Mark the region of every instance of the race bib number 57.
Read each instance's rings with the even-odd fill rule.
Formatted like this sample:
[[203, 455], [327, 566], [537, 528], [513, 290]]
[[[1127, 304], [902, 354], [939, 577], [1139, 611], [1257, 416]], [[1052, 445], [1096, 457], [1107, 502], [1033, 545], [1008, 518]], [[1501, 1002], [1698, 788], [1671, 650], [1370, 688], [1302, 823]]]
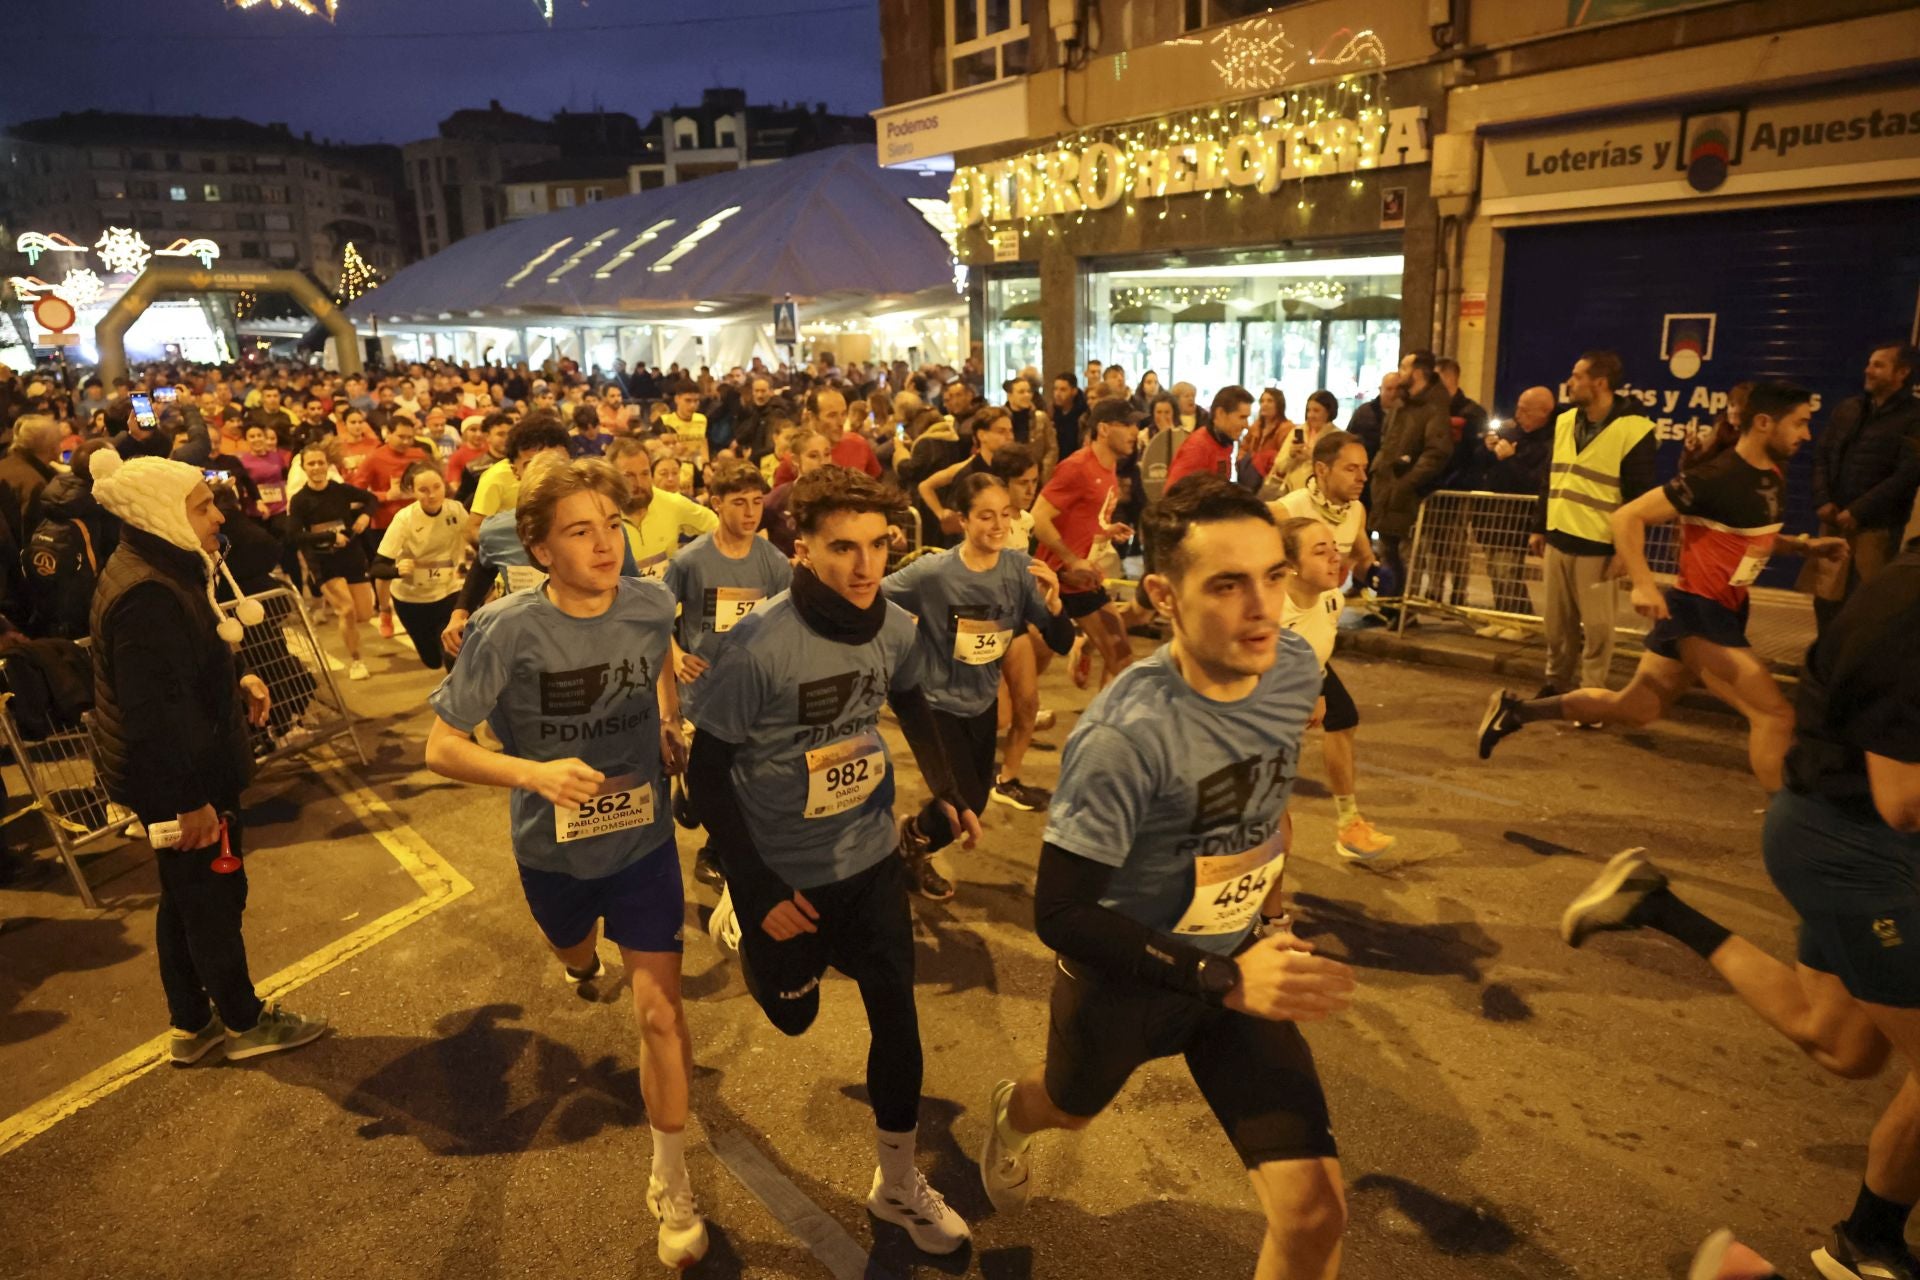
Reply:
[[1227, 935], [1245, 932], [1253, 924], [1266, 897], [1283, 875], [1286, 858], [1278, 833], [1271, 840], [1237, 855], [1195, 858], [1195, 887], [1192, 899], [1172, 931], [1177, 935]]
[[858, 807], [875, 791], [887, 773], [888, 756], [877, 732], [869, 732], [805, 753], [808, 787], [804, 817], [811, 819], [843, 813]]

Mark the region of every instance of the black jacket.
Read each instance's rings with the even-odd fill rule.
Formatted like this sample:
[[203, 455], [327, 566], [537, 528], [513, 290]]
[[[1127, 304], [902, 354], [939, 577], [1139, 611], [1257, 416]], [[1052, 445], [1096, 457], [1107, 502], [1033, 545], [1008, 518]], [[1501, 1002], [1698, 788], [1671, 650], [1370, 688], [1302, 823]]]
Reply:
[[[1553, 457], [1554, 425], [1550, 422], [1530, 432], [1510, 422], [1483, 438], [1483, 459], [1477, 487], [1487, 491], [1537, 496], [1545, 488]], [[1516, 452], [1504, 461], [1492, 453], [1491, 445], [1496, 436], [1513, 444]]]
[[26, 629], [32, 636], [80, 639], [88, 635], [91, 600], [99, 574], [117, 546], [121, 523], [97, 503], [88, 480], [72, 472], [56, 476], [41, 493], [41, 518], [22, 554], [28, 617]]
[[91, 629], [95, 694], [95, 735], [100, 776], [108, 795], [151, 824], [211, 804], [223, 808], [235, 807], [252, 771], [235, 655], [215, 631], [219, 620], [206, 596], [206, 560], [130, 526], [102, 575], [92, 606]]
[[1836, 406], [1815, 443], [1813, 484], [1815, 508], [1831, 503], [1852, 513], [1861, 528], [1903, 530], [1908, 522], [1920, 478], [1920, 402], [1910, 390], [1902, 389], [1876, 410], [1864, 394], [1849, 399]]
[[1489, 418], [1487, 410], [1460, 390], [1452, 395], [1449, 405], [1449, 428], [1454, 441], [1453, 453], [1446, 469], [1432, 487], [1434, 491], [1446, 489], [1465, 490], [1477, 488], [1483, 462], [1488, 459], [1483, 443]]

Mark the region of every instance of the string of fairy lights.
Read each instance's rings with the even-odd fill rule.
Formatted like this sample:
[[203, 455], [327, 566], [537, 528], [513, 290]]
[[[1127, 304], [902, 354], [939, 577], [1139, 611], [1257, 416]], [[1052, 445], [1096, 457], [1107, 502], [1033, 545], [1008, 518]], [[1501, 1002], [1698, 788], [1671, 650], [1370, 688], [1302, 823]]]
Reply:
[[[338, 8], [338, 0], [227, 0], [232, 6], [241, 10], [250, 10], [264, 5], [276, 10], [287, 9], [306, 16], [323, 18], [330, 23], [336, 19]], [[541, 13], [546, 24], [551, 28], [554, 20], [554, 0], [533, 0], [534, 5]]]
[[371, 265], [367, 263], [353, 242], [347, 241], [343, 251], [342, 265], [337, 292], [337, 301], [343, 304], [351, 302], [373, 289], [380, 283], [380, 276]]

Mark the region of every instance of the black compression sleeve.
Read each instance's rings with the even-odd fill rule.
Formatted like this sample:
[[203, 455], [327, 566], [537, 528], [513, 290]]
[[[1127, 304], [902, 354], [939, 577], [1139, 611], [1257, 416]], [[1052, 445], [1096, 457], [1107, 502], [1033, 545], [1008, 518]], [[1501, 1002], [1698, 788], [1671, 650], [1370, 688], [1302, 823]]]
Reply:
[[921, 688], [893, 691], [888, 699], [916, 761], [933, 795], [960, 810], [967, 806], [960, 799], [943, 743], [932, 721], [931, 709]]
[[478, 610], [485, 602], [499, 575], [498, 567], [480, 557], [476, 557], [469, 569], [456, 607], [470, 615]]
[[[697, 817], [707, 832], [728, 881], [740, 887], [742, 896], [749, 896], [754, 903], [773, 904], [792, 897], [793, 889], [762, 860], [746, 824], [733, 781], [732, 767], [739, 745], [721, 740], [707, 731], [695, 732], [687, 769], [686, 786]], [[746, 923], [757, 926], [758, 919]]]
[[1043, 844], [1035, 893], [1035, 924], [1040, 940], [1060, 955], [1084, 965], [1106, 977], [1134, 981], [1206, 999], [1199, 981], [1200, 962], [1214, 955], [1129, 918], [1100, 903], [1115, 870], [1050, 843]]
[[1073, 621], [1063, 609], [1059, 614], [1053, 616], [1041, 630], [1042, 637], [1048, 646], [1054, 653], [1064, 656], [1070, 652], [1078, 629]]

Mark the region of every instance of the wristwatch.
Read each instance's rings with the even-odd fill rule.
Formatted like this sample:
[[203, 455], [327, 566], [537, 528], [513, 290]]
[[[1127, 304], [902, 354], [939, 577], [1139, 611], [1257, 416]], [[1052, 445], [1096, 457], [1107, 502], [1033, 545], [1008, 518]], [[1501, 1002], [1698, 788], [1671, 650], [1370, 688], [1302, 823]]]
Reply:
[[1215, 1004], [1219, 1004], [1240, 985], [1241, 974], [1237, 964], [1230, 957], [1210, 955], [1201, 960], [1196, 969], [1196, 977], [1201, 994]]

